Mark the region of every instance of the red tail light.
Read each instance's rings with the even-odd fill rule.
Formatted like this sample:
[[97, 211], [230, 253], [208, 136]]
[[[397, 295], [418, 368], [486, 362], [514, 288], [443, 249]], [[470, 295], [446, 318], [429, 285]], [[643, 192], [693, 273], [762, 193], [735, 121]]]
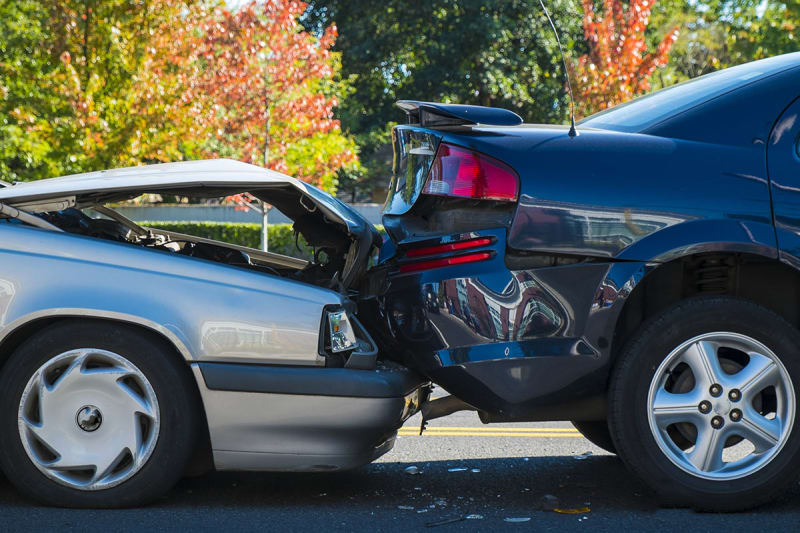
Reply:
[[479, 252], [458, 256], [406, 264], [399, 266], [399, 271], [403, 273], [413, 272], [454, 265], [483, 261], [491, 258], [493, 254], [490, 252]]
[[434, 255], [490, 245], [492, 242], [492, 238], [476, 238], [467, 240], [438, 245], [409, 249], [405, 255], [410, 258], [415, 257]]
[[439, 146], [426, 183], [422, 193], [433, 195], [504, 201], [515, 201], [518, 196], [519, 181], [515, 172], [508, 166], [500, 161], [477, 152], [442, 142]]

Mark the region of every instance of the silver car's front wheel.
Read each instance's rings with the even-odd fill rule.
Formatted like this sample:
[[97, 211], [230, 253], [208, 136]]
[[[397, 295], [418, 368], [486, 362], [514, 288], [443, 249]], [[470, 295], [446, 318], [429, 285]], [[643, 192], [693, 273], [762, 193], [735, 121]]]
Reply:
[[74, 489], [93, 490], [108, 488], [123, 482], [137, 473], [151, 456], [158, 440], [160, 421], [159, 405], [153, 387], [143, 373], [132, 363], [121, 355], [102, 349], [85, 348], [67, 351], [52, 358], [39, 367], [28, 382], [21, 397], [18, 414], [18, 422], [21, 441], [30, 460], [49, 478]]
[[0, 467], [22, 493], [51, 505], [94, 508], [134, 506], [149, 502], [163, 494], [183, 475], [200, 439], [200, 402], [188, 366], [167, 344], [155, 335], [125, 324], [99, 321], [64, 320], [42, 329], [17, 347], [0, 369]]

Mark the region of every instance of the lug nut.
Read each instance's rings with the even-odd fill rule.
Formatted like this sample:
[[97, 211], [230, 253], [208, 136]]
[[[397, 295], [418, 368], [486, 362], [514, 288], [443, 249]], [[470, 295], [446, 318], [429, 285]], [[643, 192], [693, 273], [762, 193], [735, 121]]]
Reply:
[[718, 384], [712, 384], [709, 390], [711, 395], [715, 397], [717, 397], [721, 395], [722, 391], [722, 387]]
[[724, 421], [722, 417], [718, 416], [714, 416], [711, 421], [711, 426], [716, 429], [720, 429], [724, 425]]
[[732, 401], [739, 401], [741, 398], [741, 392], [737, 389], [732, 389], [729, 393], [729, 399]]
[[709, 401], [703, 400], [705, 401], [701, 401], [698, 407], [700, 412], [704, 414], [706, 414], [710, 412], [712, 406], [711, 405]]
[[737, 422], [741, 420], [742, 416], [742, 412], [738, 409], [733, 409], [730, 413], [730, 418], [733, 422]]

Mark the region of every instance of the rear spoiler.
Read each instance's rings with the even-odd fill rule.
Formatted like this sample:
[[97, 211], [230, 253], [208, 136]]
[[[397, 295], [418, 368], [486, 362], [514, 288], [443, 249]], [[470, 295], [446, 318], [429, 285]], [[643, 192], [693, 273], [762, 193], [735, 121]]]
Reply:
[[478, 124], [504, 126], [513, 126], [523, 123], [522, 117], [507, 109], [469, 105], [435, 103], [409, 100], [401, 100], [395, 103], [400, 108], [406, 112], [409, 124], [417, 124], [428, 127], [467, 125]]

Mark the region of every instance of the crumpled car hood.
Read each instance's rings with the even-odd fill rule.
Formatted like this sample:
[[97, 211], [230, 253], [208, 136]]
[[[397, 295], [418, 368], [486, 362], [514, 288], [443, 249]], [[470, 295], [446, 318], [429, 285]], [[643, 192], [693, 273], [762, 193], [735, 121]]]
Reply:
[[0, 203], [35, 212], [61, 209], [68, 206], [89, 207], [93, 205], [124, 201], [148, 193], [171, 193], [193, 197], [220, 197], [246, 192], [274, 206], [295, 222], [295, 228], [299, 230], [310, 244], [315, 245], [314, 239], [329, 242], [332, 238], [345, 240], [356, 245], [359, 252], [353, 262], [366, 264], [366, 258], [371, 248], [380, 246], [381, 238], [374, 226], [353, 209], [320, 189], [278, 172], [241, 162], [225, 159], [217, 159], [162, 164], [116, 169], [15, 184], [0, 188]]

